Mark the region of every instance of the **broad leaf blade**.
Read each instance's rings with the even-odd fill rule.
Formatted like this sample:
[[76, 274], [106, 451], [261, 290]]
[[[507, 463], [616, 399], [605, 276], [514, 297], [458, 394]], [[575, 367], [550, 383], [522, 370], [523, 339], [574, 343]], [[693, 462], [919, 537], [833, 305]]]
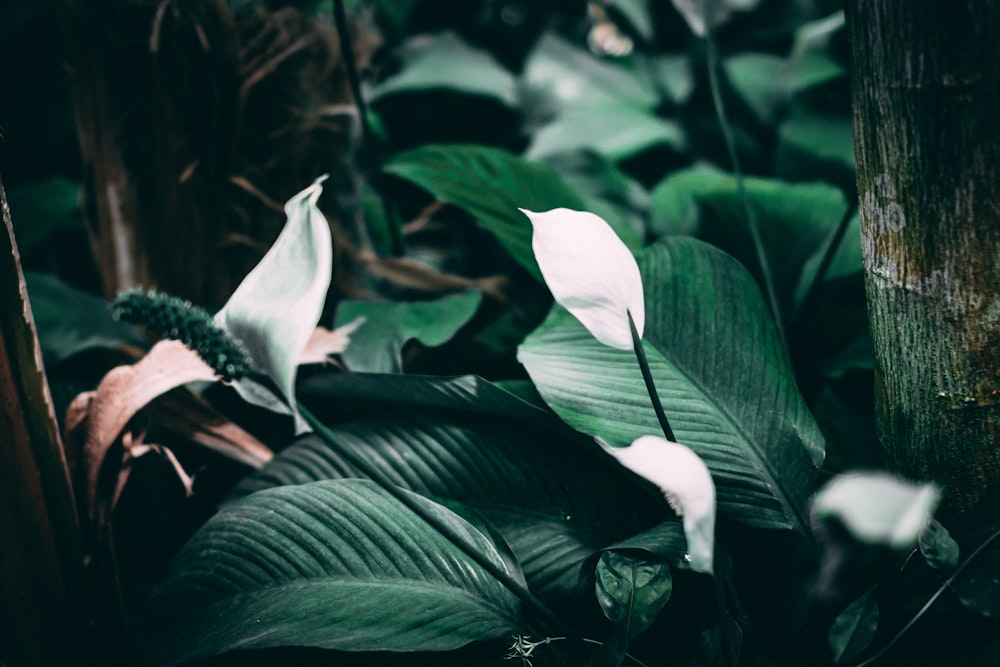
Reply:
[[[281, 646], [312, 646], [351, 651], [444, 651], [518, 630], [521, 617], [515, 596], [399, 502], [367, 480], [341, 480], [274, 489], [254, 495], [225, 509], [210, 521], [182, 548], [158, 599], [162, 631], [158, 648], [162, 664], [176, 664], [233, 650]], [[455, 514], [425, 499], [418, 499], [502, 567], [502, 561], [486, 538]]]
[[42, 274], [29, 274], [25, 276], [42, 353], [47, 365], [53, 365], [83, 351], [94, 348], [112, 348], [124, 345], [143, 346], [148, 344], [134, 327], [112, 319], [107, 301], [76, 289], [51, 276]]
[[352, 334], [348, 347], [341, 354], [346, 366], [352, 370], [377, 373], [402, 373], [402, 348], [408, 340], [417, 340], [430, 347], [446, 343], [475, 313], [483, 297], [479, 291], [470, 290], [463, 293], [425, 302], [380, 302], [342, 301], [338, 307], [335, 323], [339, 328], [361, 316], [365, 321]]
[[486, 51], [471, 47], [454, 33], [447, 32], [434, 37], [415, 40], [401, 53], [405, 63], [400, 73], [387, 79], [374, 88], [372, 95], [373, 100], [400, 93], [425, 91], [436, 89], [446, 89], [465, 94], [482, 96], [492, 98], [509, 107], [515, 108], [518, 102], [515, 80], [512, 74], [507, 70]]
[[650, 626], [670, 597], [672, 590], [672, 578], [668, 564], [633, 557], [629, 555], [613, 551], [605, 551], [599, 559], [596, 570], [596, 590], [597, 598], [606, 617], [615, 625], [623, 629], [626, 636], [631, 639], [639, 635]]
[[[519, 559], [532, 588], [543, 594], [564, 595], [573, 590], [583, 561], [605, 545], [621, 540], [663, 520], [669, 513], [665, 502], [649, 487], [640, 484], [597, 449], [578, 438], [540, 427], [511, 421], [510, 417], [425, 410], [395, 410], [392, 418], [364, 419], [332, 427], [330, 433], [340, 446], [357, 452], [401, 487], [429, 497], [457, 500], [483, 513], [501, 533]], [[361, 474], [333, 449], [315, 436], [308, 436], [279, 454], [270, 464], [242, 481], [233, 492], [237, 497], [274, 486], [300, 484], [315, 480], [357, 477]]]
[[[738, 263], [712, 247], [691, 239], [674, 238], [653, 245], [638, 257], [645, 290], [647, 314], [645, 346], [658, 390], [678, 441], [692, 448], [706, 462], [716, 482], [720, 514], [754, 527], [791, 528], [807, 533], [809, 524], [804, 512], [823, 456], [823, 438], [797, 389], [778, 342], [766, 308], [753, 280]], [[599, 344], [563, 309], [556, 307], [545, 322], [520, 346], [518, 355], [545, 400], [569, 425], [615, 446], [626, 446], [639, 437], [660, 430], [633, 354]]]
[[479, 224], [494, 235], [515, 261], [540, 281], [541, 277], [531, 249], [531, 225], [517, 208], [540, 211], [563, 207], [580, 210], [584, 206], [578, 195], [570, 189], [558, 174], [550, 168], [493, 148], [469, 145], [429, 145], [402, 154], [385, 166], [385, 171], [415, 184], [444, 202], [466, 210], [478, 220]]

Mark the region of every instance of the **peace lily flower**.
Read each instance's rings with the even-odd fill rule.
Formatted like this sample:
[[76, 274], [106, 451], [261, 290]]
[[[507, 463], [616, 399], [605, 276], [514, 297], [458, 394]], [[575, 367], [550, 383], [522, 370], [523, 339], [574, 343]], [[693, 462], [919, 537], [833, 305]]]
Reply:
[[604, 448], [625, 467], [658, 486], [676, 513], [681, 517], [688, 548], [687, 554], [692, 570], [709, 574], [713, 572], [714, 536], [716, 509], [714, 484], [708, 469], [702, 459], [688, 447], [658, 436], [649, 435], [638, 438], [628, 447]]
[[839, 519], [854, 537], [869, 544], [882, 544], [899, 550], [912, 546], [928, 523], [940, 499], [940, 491], [935, 485], [928, 483], [911, 483], [884, 472], [853, 472], [839, 475], [830, 480], [816, 495], [812, 503], [812, 518], [833, 517]]
[[543, 277], [555, 300], [572, 314], [603, 344], [623, 350], [633, 350], [633, 342], [626, 313], [631, 314], [640, 338], [644, 332], [645, 315], [643, 289], [641, 277], [635, 258], [606, 221], [593, 213], [558, 208], [544, 212], [534, 212], [520, 209], [533, 224], [532, 248]]

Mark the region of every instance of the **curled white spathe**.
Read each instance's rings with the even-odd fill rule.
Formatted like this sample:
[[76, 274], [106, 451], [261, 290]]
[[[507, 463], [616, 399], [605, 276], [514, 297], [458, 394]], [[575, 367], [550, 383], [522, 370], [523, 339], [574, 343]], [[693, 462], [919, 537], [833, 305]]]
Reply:
[[619, 448], [605, 447], [606, 451], [616, 458], [623, 466], [658, 486], [682, 521], [692, 569], [699, 572], [713, 573], [714, 537], [716, 509], [715, 487], [709, 470], [700, 457], [690, 448], [658, 436], [649, 435], [638, 438], [628, 447]]
[[813, 519], [829, 516], [838, 518], [854, 537], [869, 544], [882, 544], [899, 550], [912, 546], [928, 523], [940, 499], [940, 492], [934, 484], [909, 482], [884, 472], [852, 472], [841, 474], [828, 481], [811, 502]]
[[572, 314], [602, 343], [622, 350], [632, 350], [633, 344], [626, 313], [631, 314], [640, 338], [644, 330], [645, 314], [641, 276], [634, 256], [604, 219], [594, 214], [563, 208], [558, 208], [544, 212], [534, 212], [520, 209], [533, 224], [532, 248], [542, 275], [555, 300]]

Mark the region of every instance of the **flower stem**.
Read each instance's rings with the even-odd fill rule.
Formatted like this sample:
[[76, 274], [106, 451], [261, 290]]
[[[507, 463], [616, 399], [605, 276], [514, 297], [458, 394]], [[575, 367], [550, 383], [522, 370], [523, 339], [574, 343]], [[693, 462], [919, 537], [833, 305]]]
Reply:
[[627, 316], [635, 353], [653, 408], [665, 437], [672, 442], [676, 442], [676, 438], [668, 421], [656, 389], [647, 358], [643, 349], [641, 340], [630, 312], [627, 312]]

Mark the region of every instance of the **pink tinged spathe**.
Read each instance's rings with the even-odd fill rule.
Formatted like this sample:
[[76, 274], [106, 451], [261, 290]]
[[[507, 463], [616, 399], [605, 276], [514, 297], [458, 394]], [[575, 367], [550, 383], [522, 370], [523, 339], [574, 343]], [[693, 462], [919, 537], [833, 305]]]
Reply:
[[641, 276], [635, 258], [607, 222], [595, 214], [563, 208], [559, 208], [544, 212], [534, 212], [520, 209], [533, 224], [532, 248], [542, 275], [555, 300], [572, 314], [603, 344], [623, 350], [633, 350], [633, 343], [626, 313], [631, 314], [640, 338], [644, 330], [645, 314]]
[[688, 548], [687, 554], [691, 568], [696, 571], [711, 574], [713, 570], [714, 539], [716, 508], [716, 497], [714, 483], [706, 465], [694, 451], [684, 445], [670, 441], [662, 437], [649, 435], [638, 438], [628, 447], [604, 447], [606, 451], [618, 460], [620, 464], [659, 487], [674, 510], [681, 517]]

